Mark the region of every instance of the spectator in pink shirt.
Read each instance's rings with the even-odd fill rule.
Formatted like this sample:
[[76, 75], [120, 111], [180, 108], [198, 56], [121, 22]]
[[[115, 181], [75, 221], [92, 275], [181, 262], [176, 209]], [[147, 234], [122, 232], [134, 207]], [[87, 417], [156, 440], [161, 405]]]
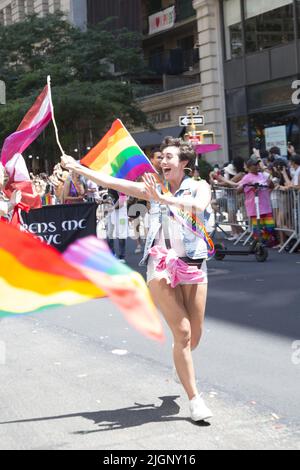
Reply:
[[258, 184], [266, 187], [259, 190], [260, 225], [260, 229], [262, 232], [263, 239], [268, 247], [272, 247], [277, 245], [275, 229], [275, 224], [273, 216], [271, 203], [270, 190], [274, 189], [274, 185], [270, 178], [269, 173], [261, 172], [260, 163], [260, 159], [253, 154], [247, 163], [248, 174], [243, 177], [238, 186], [238, 192], [245, 192], [245, 205], [247, 214], [251, 221], [255, 239], [259, 238], [259, 232], [256, 209], [255, 202], [255, 188], [250, 186], [252, 185]]

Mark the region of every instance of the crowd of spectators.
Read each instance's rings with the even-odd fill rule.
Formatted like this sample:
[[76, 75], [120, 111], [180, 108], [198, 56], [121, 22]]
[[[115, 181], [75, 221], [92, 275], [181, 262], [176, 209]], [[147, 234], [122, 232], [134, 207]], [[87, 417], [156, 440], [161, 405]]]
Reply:
[[[284, 227], [284, 216], [286, 209], [283, 204], [282, 194], [287, 193], [291, 190], [300, 190], [300, 157], [295, 151], [293, 146], [289, 145], [287, 155], [282, 157], [279, 148], [273, 147], [267, 152], [260, 152], [255, 149], [253, 154], [248, 161], [238, 157], [221, 168], [217, 164], [209, 175], [209, 182], [214, 190], [219, 187], [228, 188], [226, 195], [226, 202], [227, 222], [231, 227], [231, 232], [227, 238], [231, 240], [238, 240], [245, 228], [237, 221], [237, 192], [245, 192], [245, 207], [249, 217], [255, 226], [255, 210], [253, 201], [251, 212], [248, 208], [252, 205], [249, 201], [251, 191], [245, 191], [245, 181], [263, 181], [268, 187], [267, 191], [271, 209], [267, 211], [268, 204], [266, 203], [263, 210], [269, 213], [262, 216], [274, 217], [274, 227]], [[65, 169], [58, 163], [54, 168], [51, 176], [44, 173], [30, 175], [34, 192], [40, 196], [43, 205], [72, 204], [87, 202], [94, 202], [99, 203], [110, 202], [111, 212], [118, 211], [124, 213], [126, 205], [128, 224], [133, 225], [136, 238], [136, 252], [140, 253], [142, 249], [142, 237], [140, 233], [140, 224], [142, 224], [144, 233], [147, 229], [147, 210], [136, 213], [132, 207], [136, 205], [141, 209], [146, 201], [136, 201], [118, 194], [114, 194], [99, 187], [94, 183]], [[2, 190], [5, 185], [6, 174], [3, 166], [0, 172], [1, 179], [0, 184], [0, 201], [3, 216], [4, 205], [9, 203], [10, 210], [20, 196], [15, 194], [12, 201], [7, 200]], [[151, 162], [160, 174], [160, 165], [162, 157], [159, 148], [155, 148], [151, 155]], [[277, 235], [271, 243], [276, 246], [283, 246], [288, 236], [283, 230], [279, 230]], [[187, 174], [197, 180], [201, 178], [200, 166], [195, 169], [188, 169]], [[123, 241], [120, 258], [124, 258], [125, 249]], [[111, 225], [108, 231], [112, 233], [113, 229]], [[115, 229], [117, 224], [113, 222]], [[217, 202], [213, 200], [213, 205]]]
[[[270, 219], [272, 218], [271, 224], [276, 232], [276, 237], [273, 232], [271, 237], [273, 246], [278, 249], [284, 245], [291, 230], [299, 214], [295, 214], [295, 204], [293, 191], [300, 191], [300, 155], [296, 153], [295, 148], [289, 144], [287, 155], [281, 155], [279, 147], [273, 147], [268, 151], [260, 152], [254, 148], [253, 154], [247, 162], [241, 158], [237, 158], [222, 168], [216, 166], [210, 175], [210, 182], [214, 190], [221, 187], [229, 189], [226, 196], [227, 201], [228, 221], [232, 226], [232, 233], [229, 240], [237, 240], [241, 234], [243, 229], [237, 220], [237, 207], [236, 203], [237, 199], [236, 195], [239, 191], [245, 193], [245, 203], [247, 215], [252, 220], [254, 227], [257, 223], [255, 220], [254, 191], [247, 190], [245, 186], [246, 182], [255, 181], [265, 185], [268, 189], [260, 191], [261, 207], [261, 217], [268, 216], [268, 223], [270, 228]], [[251, 195], [253, 200], [252, 212], [248, 211]], [[268, 199], [268, 203], [262, 204], [266, 196]], [[257, 178], [252, 176], [257, 174]]]

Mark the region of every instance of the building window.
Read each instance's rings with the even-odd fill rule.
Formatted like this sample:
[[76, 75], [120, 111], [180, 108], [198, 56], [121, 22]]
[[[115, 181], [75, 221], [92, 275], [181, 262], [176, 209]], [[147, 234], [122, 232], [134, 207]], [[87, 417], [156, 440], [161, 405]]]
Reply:
[[230, 155], [231, 159], [238, 157], [244, 158], [245, 160], [249, 158], [249, 149], [248, 120], [248, 116], [241, 116], [228, 119], [229, 143]]
[[162, 10], [163, 9], [162, 5], [162, 1], [160, 0], [150, 0], [148, 3], [148, 16], [149, 16]]
[[248, 109], [250, 113], [260, 112], [265, 110], [289, 108], [293, 108], [291, 96], [293, 91], [292, 86], [293, 81], [297, 80], [297, 76], [292, 76], [292, 77], [271, 81], [248, 87]]
[[34, 0], [27, 0], [25, 5], [26, 9], [26, 11], [25, 9], [27, 15], [31, 15], [34, 14]]
[[9, 5], [5, 8], [5, 25], [7, 26], [12, 24], [12, 7], [13, 6]]
[[54, 0], [54, 5], [53, 3], [54, 11], [54, 12], [62, 10], [61, 9], [61, 1], [59, 0]]
[[288, 43], [294, 40], [293, 4], [293, 0], [245, 0], [245, 19], [246, 41], [246, 53], [255, 52], [279, 45]]
[[225, 35], [226, 53], [226, 60], [233, 59], [242, 55], [243, 53], [242, 26], [241, 4], [240, 0], [223, 0], [224, 22]]
[[176, 5], [176, 15], [177, 21], [181, 21], [196, 15], [196, 12], [193, 7], [193, 0], [176, 0], [175, 7]]
[[18, 20], [20, 21], [24, 21], [25, 17], [25, 0], [18, 0], [17, 6], [18, 8]]

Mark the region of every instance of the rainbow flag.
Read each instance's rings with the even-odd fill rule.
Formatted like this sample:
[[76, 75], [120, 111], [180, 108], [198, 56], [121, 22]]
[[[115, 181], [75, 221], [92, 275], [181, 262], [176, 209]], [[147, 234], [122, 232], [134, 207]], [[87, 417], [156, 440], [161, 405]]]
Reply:
[[25, 314], [37, 312], [51, 307], [68, 306], [107, 296], [118, 306], [125, 315], [128, 321], [143, 333], [153, 339], [162, 340], [163, 336], [161, 323], [147, 287], [143, 279], [140, 275], [118, 261], [110, 252], [106, 244], [93, 237], [83, 239], [71, 246], [63, 256], [53, 248], [48, 246], [28, 233], [22, 232], [11, 225], [0, 221], [0, 317]]
[[75, 268], [67, 263], [55, 249], [46, 245], [28, 233], [22, 232], [8, 224], [0, 221], [0, 317], [12, 315], [31, 313], [50, 307], [59, 306], [67, 306], [87, 301], [96, 298], [105, 296], [104, 292], [89, 281]]
[[81, 164], [93, 170], [103, 172], [114, 177], [134, 181], [146, 172], [155, 174], [155, 170], [143, 151], [139, 147], [122, 122], [118, 119], [113, 123], [111, 128], [96, 146], [81, 160]]
[[143, 334], [153, 339], [161, 341], [164, 339], [162, 325], [156, 308], [153, 302], [148, 289], [142, 276], [125, 265], [121, 264], [111, 253], [106, 243], [94, 237], [88, 237], [77, 241], [68, 248], [64, 255], [64, 259], [76, 267], [89, 279], [104, 290], [115, 304], [123, 313], [128, 322]]

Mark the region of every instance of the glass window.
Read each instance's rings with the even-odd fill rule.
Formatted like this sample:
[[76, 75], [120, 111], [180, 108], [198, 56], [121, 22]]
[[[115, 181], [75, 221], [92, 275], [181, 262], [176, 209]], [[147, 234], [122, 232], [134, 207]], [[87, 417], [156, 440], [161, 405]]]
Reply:
[[226, 60], [229, 60], [241, 56], [243, 52], [242, 29], [242, 24], [241, 5], [240, 0], [223, 0], [224, 22], [225, 37], [226, 55]]
[[288, 5], [293, 4], [293, 0], [245, 0], [245, 15], [246, 19], [247, 19], [263, 14], [282, 7], [286, 5]]
[[232, 143], [235, 145], [248, 144], [248, 121], [247, 116], [239, 116], [241, 117], [237, 117], [229, 119], [230, 125], [230, 131], [232, 138], [234, 135], [234, 139], [232, 139]]
[[191, 0], [176, 0], [175, 7], [176, 5], [176, 13], [177, 21], [181, 21], [188, 18], [196, 15], [196, 11], [193, 7], [193, 1]]
[[[274, 0], [270, 1], [246, 0], [245, 9], [246, 49], [246, 53], [256, 52], [261, 50], [290, 42], [294, 40], [293, 0]], [[279, 9], [277, 5], [281, 5]]]
[[162, 10], [162, 1], [160, 0], [152, 0], [147, 3], [148, 7], [148, 15], [151, 15]]
[[260, 113], [249, 115], [249, 123], [251, 138], [250, 146], [256, 145], [262, 149], [266, 149], [265, 134], [265, 129], [269, 127], [286, 126], [287, 136], [287, 141], [292, 143], [298, 151], [300, 147], [300, 122], [299, 115], [297, 115], [297, 111], [285, 111], [281, 110], [278, 112]]
[[292, 102], [291, 98], [293, 91], [291, 86], [296, 77], [289, 77], [289, 78], [268, 82], [261, 84], [248, 87], [248, 106], [250, 112], [258, 112], [264, 109], [278, 108], [279, 107], [287, 106], [292, 107]]

